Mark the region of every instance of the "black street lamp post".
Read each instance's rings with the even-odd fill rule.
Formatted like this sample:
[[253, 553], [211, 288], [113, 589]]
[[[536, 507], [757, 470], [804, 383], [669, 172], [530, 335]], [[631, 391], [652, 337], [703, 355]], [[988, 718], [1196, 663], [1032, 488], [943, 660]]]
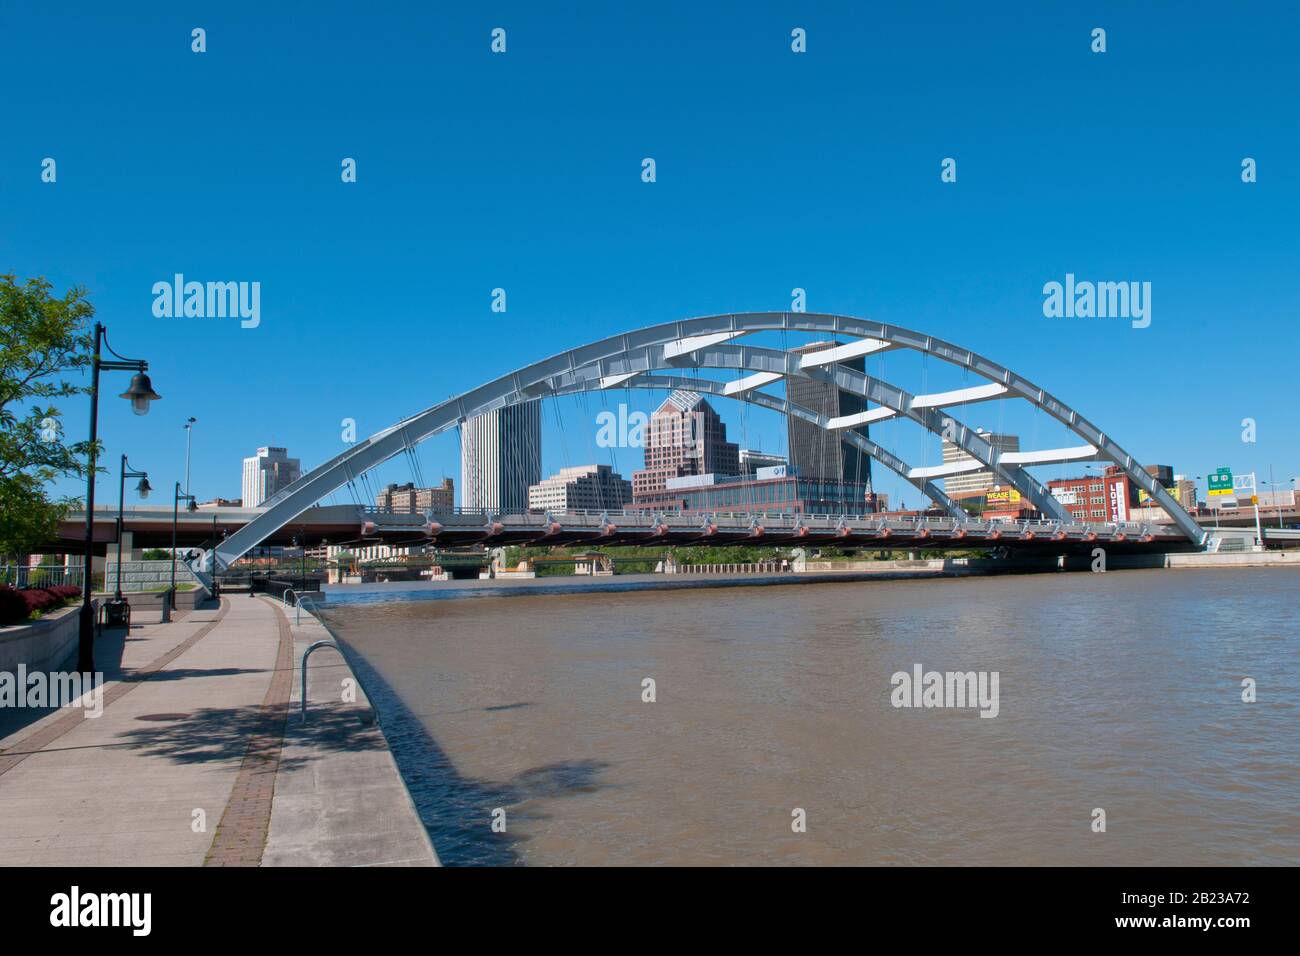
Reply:
[[114, 598], [108, 609], [110, 621], [122, 621], [121, 607], [124, 602], [121, 586], [122, 562], [122, 541], [124, 530], [124, 499], [125, 481], [127, 477], [140, 478], [136, 489], [142, 501], [147, 498], [152, 489], [149, 484], [147, 472], [134, 470], [129, 467], [127, 456], [122, 454], [120, 466], [119, 503], [117, 522], [117, 558], [115, 592]]
[[[213, 599], [219, 599], [219, 585], [217, 577], [216, 561], [215, 557], [217, 547], [219, 542], [217, 534], [217, 520], [218, 516], [214, 510], [213, 519], [213, 541], [211, 553], [210, 572], [212, 576], [212, 584], [211, 595]], [[226, 531], [223, 527], [221, 530], [221, 540], [224, 540], [226, 536]]]
[[172, 530], [172, 553], [171, 580], [167, 600], [164, 604], [164, 622], [169, 622], [171, 606], [175, 603], [176, 585], [176, 562], [177, 540], [178, 506], [181, 500], [187, 500], [187, 510], [192, 513], [197, 510], [195, 495], [181, 492], [181, 484], [178, 480], [175, 485]]
[[[297, 535], [291, 538], [291, 548], [300, 549], [300, 576], [305, 574], [305, 545]], [[302, 581], [298, 582], [301, 588]]]
[[[94, 325], [94, 343], [92, 357], [92, 379], [90, 391], [90, 424], [84, 545], [84, 567], [83, 600], [79, 623], [78, 656], [78, 670], [84, 673], [94, 672], [94, 612], [92, 595], [94, 540], [94, 498], [96, 473], [99, 379], [102, 370], [134, 372], [129, 388], [119, 396], [131, 401], [133, 410], [137, 415], [147, 414], [151, 402], [160, 398], [153, 390], [147, 371], [147, 361], [126, 359], [108, 347], [105, 328], [100, 322]], [[101, 347], [106, 349], [119, 361], [105, 361], [101, 359]]]

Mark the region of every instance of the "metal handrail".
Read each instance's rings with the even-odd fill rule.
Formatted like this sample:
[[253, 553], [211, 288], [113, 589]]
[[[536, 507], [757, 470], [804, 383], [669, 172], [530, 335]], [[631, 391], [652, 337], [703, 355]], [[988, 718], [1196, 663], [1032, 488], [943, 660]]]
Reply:
[[292, 587], [284, 590], [282, 597], [282, 606], [287, 607], [287, 593], [295, 593], [295, 626], [301, 623], [301, 599], [296, 590]]
[[[348, 664], [347, 656], [337, 641], [330, 639], [313, 642], [308, 646], [303, 655], [301, 662], [301, 675], [300, 679], [301, 693], [301, 699], [300, 710], [303, 723], [307, 721], [307, 704], [308, 698], [307, 667], [308, 659], [312, 652], [321, 647], [329, 646], [338, 651], [345, 664]], [[363, 723], [379, 723], [379, 713], [370, 699], [370, 716], [363, 718]], [[353, 678], [360, 688], [360, 681], [354, 673]]]
[[333, 647], [342, 655], [342, 650], [334, 640], [321, 640], [313, 643], [305, 650], [301, 662], [301, 719], [305, 723], [307, 719], [307, 705], [308, 699], [307, 686], [307, 665], [309, 656], [319, 648], [327, 646]]

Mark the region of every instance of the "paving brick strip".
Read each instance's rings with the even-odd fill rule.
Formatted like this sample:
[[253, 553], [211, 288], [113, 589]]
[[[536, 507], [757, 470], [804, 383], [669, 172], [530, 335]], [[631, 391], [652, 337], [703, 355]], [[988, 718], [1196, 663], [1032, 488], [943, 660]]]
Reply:
[[[123, 676], [104, 692], [103, 707], [107, 707], [127, 694], [195, 645], [221, 622], [229, 608], [229, 600], [222, 598], [217, 616], [189, 638], [148, 664]], [[15, 751], [0, 751], [0, 777], [33, 754], [40, 751], [81, 724], [84, 714], [77, 709], [53, 721], [41, 730], [25, 737], [14, 746], [22, 749]]]
[[278, 771], [293, 682], [293, 637], [287, 618], [279, 606], [272, 604], [277, 613], [279, 628], [279, 644], [273, 677], [262, 704], [256, 728], [249, 736], [246, 751], [228, 802], [214, 834], [212, 845], [204, 862], [204, 866], [260, 866], [271, 819], [276, 776]]

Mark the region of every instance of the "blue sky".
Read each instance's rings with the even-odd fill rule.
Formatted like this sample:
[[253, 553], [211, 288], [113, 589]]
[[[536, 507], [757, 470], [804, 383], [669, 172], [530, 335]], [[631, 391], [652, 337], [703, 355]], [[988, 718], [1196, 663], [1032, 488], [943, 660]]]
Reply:
[[[162, 401], [143, 419], [114, 399], [102, 403], [101, 430], [113, 469], [123, 449], [164, 489], [184, 470], [184, 419], [196, 415], [192, 488], [201, 498], [238, 495], [241, 459], [262, 444], [285, 445], [309, 467], [340, 451], [340, 420], [355, 417], [361, 435], [546, 355], [620, 331], [694, 315], [789, 307], [792, 288], [806, 288], [809, 310], [854, 314], [926, 331], [975, 349], [1033, 379], [1081, 410], [1139, 458], [1199, 476], [1218, 466], [1300, 475], [1294, 379], [1299, 307], [1295, 95], [1300, 86], [1300, 20], [1292, 4], [1039, 3], [887, 5], [811, 3], [481, 5], [281, 3], [44, 4], [7, 1], [0, 8], [0, 82], [7, 108], [0, 154], [0, 271], [86, 285], [118, 352], [147, 358]], [[1124, 319], [1045, 319], [1042, 286], [1069, 273], [1085, 279], [1152, 283], [1152, 326], [1134, 330]], [[261, 282], [261, 326], [243, 330], [235, 319], [155, 318], [151, 286], [179, 271], [191, 279]], [[544, 470], [609, 456], [594, 449], [596, 398], [546, 412]], [[971, 410], [969, 423], [1021, 432], [1025, 446], [1074, 443], [1011, 402]], [[776, 422], [722, 403], [734, 439], [783, 451]], [[916, 464], [937, 461], [937, 446], [904, 422], [876, 434]], [[445, 435], [420, 450], [424, 476], [459, 475], [456, 439]], [[941, 370], [889, 357], [900, 384], [918, 392], [949, 380]], [[85, 433], [85, 399], [65, 403], [67, 431]], [[661, 396], [636, 392], [607, 397], [649, 409]], [[1258, 160], [1258, 183], [1241, 183], [1242, 157]], [[507, 54], [491, 54], [489, 32], [507, 29]], [[341, 158], [357, 159], [358, 182], [340, 182]], [[792, 28], [807, 29], [808, 53], [790, 52]], [[208, 52], [191, 53], [191, 28], [206, 28]], [[957, 159], [957, 183], [940, 183], [942, 158]], [[375, 480], [408, 480], [409, 469], [393, 462]], [[490, 312], [492, 288], [507, 289], [508, 312]], [[1107, 53], [1090, 52], [1092, 28], [1107, 29]], [[57, 183], [40, 182], [42, 158], [57, 159]], [[614, 463], [629, 475], [640, 455], [621, 449]], [[640, 181], [645, 156], [657, 160], [658, 182]], [[1257, 421], [1257, 442], [1240, 440], [1246, 417]], [[111, 475], [100, 481], [101, 502], [116, 490]]]

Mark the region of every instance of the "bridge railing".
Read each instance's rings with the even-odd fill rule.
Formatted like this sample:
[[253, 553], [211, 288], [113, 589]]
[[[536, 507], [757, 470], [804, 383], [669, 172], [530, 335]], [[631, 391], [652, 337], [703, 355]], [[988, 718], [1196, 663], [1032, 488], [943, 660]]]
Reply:
[[[433, 520], [470, 517], [482, 519], [484, 523], [496, 521], [515, 527], [542, 527], [550, 518], [560, 524], [594, 525], [603, 519], [627, 529], [650, 526], [661, 518], [677, 529], [709, 521], [732, 528], [745, 527], [756, 522], [769, 529], [791, 529], [800, 525], [814, 529], [834, 528], [842, 524], [859, 530], [879, 526], [893, 530], [920, 529], [939, 532], [955, 529], [977, 530], [993, 528], [1030, 530], [1036, 534], [1050, 534], [1061, 530], [1078, 533], [1086, 530], [1105, 535], [1137, 535], [1148, 532], [1173, 535], [1179, 532], [1170, 526], [1139, 522], [1107, 522], [1101, 521], [1061, 522], [1054, 519], [990, 519], [972, 515], [964, 520], [946, 516], [901, 516], [876, 513], [846, 514], [830, 512], [796, 513], [785, 511], [675, 511], [663, 509], [575, 509], [563, 512], [534, 511], [505, 513], [498, 510], [477, 508], [456, 508], [434, 513]], [[364, 514], [381, 518], [387, 515], [411, 516], [409, 512], [399, 512], [386, 509], [366, 509]]]

